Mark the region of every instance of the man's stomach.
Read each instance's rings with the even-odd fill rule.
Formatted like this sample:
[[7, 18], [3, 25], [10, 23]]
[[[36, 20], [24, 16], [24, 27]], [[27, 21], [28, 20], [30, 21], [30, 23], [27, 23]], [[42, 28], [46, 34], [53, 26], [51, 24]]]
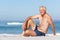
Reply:
[[42, 28], [38, 27], [38, 29], [41, 33], [42, 32], [46, 34], [47, 33], [47, 29], [49, 28]]

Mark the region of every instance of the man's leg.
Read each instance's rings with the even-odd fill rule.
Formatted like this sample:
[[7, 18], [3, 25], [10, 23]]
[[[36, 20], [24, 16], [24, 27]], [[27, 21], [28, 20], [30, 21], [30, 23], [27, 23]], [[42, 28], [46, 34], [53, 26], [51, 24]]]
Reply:
[[28, 17], [24, 22], [22, 26], [22, 28], [24, 31], [27, 30], [28, 26], [27, 28], [28, 22], [30, 19], [30, 17]]
[[29, 29], [31, 27], [33, 31], [35, 29], [36, 25], [31, 18], [28, 22], [27, 27]]
[[32, 30], [27, 30], [25, 31], [23, 36], [36, 36], [36, 33]]
[[27, 30], [26, 23], [25, 21], [22, 26], [23, 31], [26, 31]]
[[25, 31], [24, 32], [24, 36], [36, 36], [36, 33], [33, 31], [34, 30], [36, 25], [35, 24], [32, 20], [31, 18], [29, 21], [28, 19], [27, 25], [27, 29], [30, 29], [28, 28], [32, 27], [33, 30], [27, 30]]

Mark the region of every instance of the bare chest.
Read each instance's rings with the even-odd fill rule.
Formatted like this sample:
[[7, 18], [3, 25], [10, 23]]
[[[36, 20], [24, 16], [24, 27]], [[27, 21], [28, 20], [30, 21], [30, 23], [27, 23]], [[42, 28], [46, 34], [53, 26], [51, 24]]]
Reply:
[[42, 18], [39, 18], [40, 24], [40, 26], [48, 26], [48, 18], [44, 17], [40, 17]]

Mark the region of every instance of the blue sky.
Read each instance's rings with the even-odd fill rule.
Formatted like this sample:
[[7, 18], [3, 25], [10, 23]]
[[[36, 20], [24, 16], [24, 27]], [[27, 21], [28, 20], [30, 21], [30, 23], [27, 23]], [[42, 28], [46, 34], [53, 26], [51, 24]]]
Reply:
[[48, 14], [52, 17], [53, 20], [60, 20], [60, 0], [0, 0], [0, 20], [23, 20], [29, 16], [33, 15], [31, 16], [38, 14], [39, 12], [39, 7], [43, 5], [46, 6]]

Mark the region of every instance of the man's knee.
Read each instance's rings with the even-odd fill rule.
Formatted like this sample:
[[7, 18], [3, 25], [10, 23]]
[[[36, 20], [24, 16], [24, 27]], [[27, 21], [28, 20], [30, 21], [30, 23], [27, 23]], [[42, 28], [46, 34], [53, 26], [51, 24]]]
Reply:
[[31, 18], [28, 22], [29, 24], [33, 23], [33, 20]]

